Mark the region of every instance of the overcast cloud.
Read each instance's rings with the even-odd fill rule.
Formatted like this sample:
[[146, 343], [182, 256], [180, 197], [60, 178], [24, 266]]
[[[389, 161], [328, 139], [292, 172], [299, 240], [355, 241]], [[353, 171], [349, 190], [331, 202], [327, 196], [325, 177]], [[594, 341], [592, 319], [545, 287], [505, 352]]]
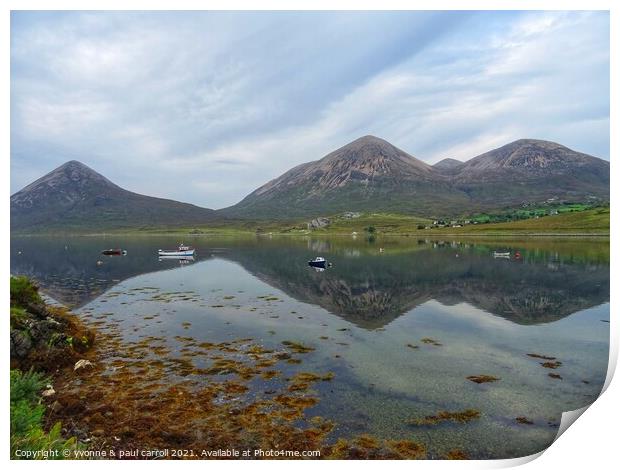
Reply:
[[297, 164], [316, 159], [362, 135], [374, 134], [430, 164], [448, 156], [463, 160], [522, 137], [549, 139], [602, 158], [609, 159], [609, 17], [607, 12], [167, 12], [138, 13], [124, 12], [13, 12], [11, 20], [11, 193], [70, 159], [80, 160], [121, 186], [136, 192], [218, 208], [234, 204], [259, 186]]

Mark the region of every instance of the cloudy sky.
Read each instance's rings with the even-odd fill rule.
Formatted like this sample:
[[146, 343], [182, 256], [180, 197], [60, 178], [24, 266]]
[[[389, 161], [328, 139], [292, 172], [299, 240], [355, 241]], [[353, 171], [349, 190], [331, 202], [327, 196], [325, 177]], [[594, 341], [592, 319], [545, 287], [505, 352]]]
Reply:
[[317, 159], [362, 135], [374, 134], [430, 164], [448, 156], [463, 160], [522, 137], [552, 140], [602, 158], [609, 159], [609, 15], [604, 12], [503, 12], [54, 12], [13, 12], [11, 18], [11, 193], [68, 160], [78, 159], [131, 191], [218, 208], [234, 204], [257, 187], [299, 163]]

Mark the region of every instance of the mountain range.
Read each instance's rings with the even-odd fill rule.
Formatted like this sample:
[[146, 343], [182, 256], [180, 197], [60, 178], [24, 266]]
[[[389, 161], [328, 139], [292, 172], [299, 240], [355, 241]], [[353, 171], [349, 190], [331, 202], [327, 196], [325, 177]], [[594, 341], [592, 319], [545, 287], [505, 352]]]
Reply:
[[392, 212], [431, 217], [461, 215], [478, 211], [514, 207], [527, 203], [540, 203], [552, 198], [574, 202], [609, 198], [609, 162], [575, 151], [556, 143], [540, 140], [522, 139], [463, 162], [453, 159], [445, 159], [432, 166], [408, 154], [382, 139], [372, 136], [364, 136], [329, 154], [320, 160], [299, 165], [254, 191], [236, 205], [222, 210], [223, 214], [233, 217], [279, 218], [332, 214], [348, 210], [367, 212]]
[[485, 211], [517, 207], [525, 203], [540, 204], [550, 199], [559, 202], [600, 202], [609, 200], [609, 162], [568, 148], [554, 142], [526, 139], [516, 141], [463, 162], [448, 157], [434, 165], [427, 164], [382, 139], [372, 136], [363, 136], [316, 161], [299, 165], [255, 190], [237, 204], [217, 211], [175, 201], [142, 195], [123, 189], [80, 162], [69, 161], [11, 196], [11, 231], [35, 231], [39, 229], [60, 228], [67, 230], [86, 227], [90, 230], [163, 226], [195, 226], [228, 219], [253, 219], [257, 220], [296, 219], [334, 214], [346, 211], [399, 213], [430, 217], [456, 216]]

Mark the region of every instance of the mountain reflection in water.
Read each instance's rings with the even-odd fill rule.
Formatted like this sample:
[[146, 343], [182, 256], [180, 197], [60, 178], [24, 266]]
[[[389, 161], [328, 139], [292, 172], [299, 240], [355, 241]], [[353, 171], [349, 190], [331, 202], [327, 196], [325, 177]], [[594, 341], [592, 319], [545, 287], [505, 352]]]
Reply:
[[[257, 238], [244, 240], [197, 238], [191, 242], [197, 249], [196, 264], [218, 258], [237, 263], [255, 277], [299, 301], [316, 305], [362, 328], [375, 329], [385, 326], [401, 315], [430, 300], [446, 305], [466, 303], [519, 324], [537, 324], [555, 321], [574, 313], [609, 301], [609, 241], [526, 241], [514, 242], [489, 240], [466, 242], [400, 239], [373, 243], [346, 239]], [[91, 301], [119, 282], [141, 274], [167, 269], [176, 269], [192, 263], [185, 260], [158, 260], [156, 249], [177, 244], [179, 240], [168, 237], [72, 237], [64, 239], [56, 237], [16, 237], [12, 239], [11, 273], [28, 275], [37, 280], [45, 292], [71, 307], [79, 307]], [[326, 257], [334, 266], [322, 272], [307, 266], [307, 260], [319, 255]], [[121, 246], [128, 251], [126, 257], [107, 257], [100, 254], [101, 247]], [[521, 252], [522, 259], [494, 259], [491, 253], [497, 249]]]

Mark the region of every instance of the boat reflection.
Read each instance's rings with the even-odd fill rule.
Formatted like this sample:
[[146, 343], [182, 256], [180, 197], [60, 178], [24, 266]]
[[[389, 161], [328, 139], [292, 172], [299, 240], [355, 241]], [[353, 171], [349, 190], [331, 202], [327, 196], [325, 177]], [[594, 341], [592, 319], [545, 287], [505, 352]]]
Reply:
[[180, 255], [169, 255], [165, 256], [160, 256], [158, 257], [158, 261], [162, 262], [163, 261], [178, 261], [178, 264], [183, 265], [185, 265], [192, 264], [195, 260], [194, 256]]

